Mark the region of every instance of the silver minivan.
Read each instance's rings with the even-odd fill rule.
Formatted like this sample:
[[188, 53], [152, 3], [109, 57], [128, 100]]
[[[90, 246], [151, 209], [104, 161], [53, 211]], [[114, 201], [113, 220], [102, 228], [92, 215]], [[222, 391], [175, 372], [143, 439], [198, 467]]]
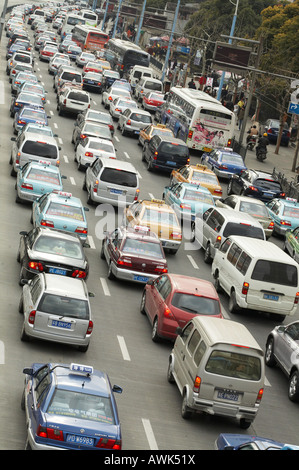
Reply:
[[131, 163], [115, 159], [111, 159], [99, 157], [94, 161], [92, 165], [87, 168], [83, 185], [83, 189], [87, 190], [88, 196], [87, 201], [89, 204], [96, 203], [105, 203], [124, 208], [128, 206], [139, 198], [139, 178], [138, 173], [135, 168]]
[[65, 277], [60, 275], [52, 274], [39, 273], [31, 280], [22, 280], [23, 290], [19, 306], [19, 312], [24, 314], [24, 321], [21, 334], [21, 341], [27, 341], [34, 338], [77, 346], [81, 352], [86, 352], [88, 348], [93, 328], [93, 323], [91, 319], [91, 310], [89, 302], [89, 297], [93, 295], [88, 292], [84, 279]]
[[149, 92], [157, 92], [162, 93], [163, 91], [163, 85], [162, 81], [158, 79], [150, 78], [144, 77], [146, 78], [141, 78], [139, 82], [136, 85], [134, 92], [136, 99], [141, 102], [143, 98], [144, 95]]
[[265, 376], [264, 369], [264, 352], [244, 325], [230, 320], [210, 317], [195, 316], [183, 329], [177, 328], [178, 335], [169, 358], [169, 363], [167, 377], [170, 383], [176, 383], [183, 398], [181, 414], [184, 419], [190, 418], [194, 412], [202, 412], [212, 415], [231, 417], [239, 420], [241, 428], [247, 429], [254, 420], [257, 414], [263, 394]]
[[35, 133], [25, 132], [16, 137], [12, 137], [11, 140], [13, 141], [11, 153], [10, 163], [12, 166], [11, 175], [16, 176], [18, 169], [24, 166], [28, 162], [33, 162], [45, 161], [52, 165], [59, 166], [60, 160], [59, 154], [60, 146], [57, 145], [57, 141], [54, 137]]

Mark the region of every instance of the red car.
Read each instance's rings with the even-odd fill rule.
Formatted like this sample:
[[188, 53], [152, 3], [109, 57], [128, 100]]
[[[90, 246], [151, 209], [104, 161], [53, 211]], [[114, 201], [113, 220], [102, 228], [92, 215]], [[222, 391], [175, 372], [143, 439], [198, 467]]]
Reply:
[[89, 72], [102, 73], [102, 66], [99, 62], [93, 61], [91, 63], [91, 61], [84, 65], [83, 69], [83, 73]]
[[116, 278], [120, 279], [144, 284], [150, 280], [154, 280], [163, 273], [167, 273], [168, 271], [166, 258], [160, 241], [155, 233], [151, 233], [147, 227], [136, 226], [134, 227], [119, 227], [111, 233], [106, 236], [102, 243], [101, 258], [106, 260], [108, 264], [108, 278], [112, 279]]
[[146, 285], [143, 292], [140, 309], [142, 313], [147, 314], [152, 326], [152, 339], [155, 343], [161, 338], [175, 340], [177, 335], [176, 331], [177, 327], [183, 328], [188, 321], [196, 315], [204, 315], [222, 318], [220, 301], [216, 290], [211, 282], [192, 277], [169, 273], [162, 275], [153, 281], [149, 281]]
[[155, 111], [165, 103], [164, 96], [165, 95], [155, 92], [148, 92], [143, 96], [142, 107], [146, 110], [151, 111]]
[[54, 46], [47, 46], [47, 44], [44, 48], [39, 51], [39, 56], [40, 60], [43, 60], [50, 61], [50, 60], [54, 55], [54, 54], [58, 52], [58, 48]]

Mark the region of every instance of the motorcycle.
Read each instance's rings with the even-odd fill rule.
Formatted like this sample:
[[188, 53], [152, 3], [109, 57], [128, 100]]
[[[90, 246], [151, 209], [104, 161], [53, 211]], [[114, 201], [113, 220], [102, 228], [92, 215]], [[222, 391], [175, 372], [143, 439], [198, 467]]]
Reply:
[[267, 157], [267, 148], [265, 147], [257, 147], [256, 150], [256, 156], [259, 161], [263, 162]]
[[253, 151], [257, 141], [258, 135], [251, 135], [249, 139], [248, 140], [247, 145], [247, 149], [251, 150], [252, 151]]

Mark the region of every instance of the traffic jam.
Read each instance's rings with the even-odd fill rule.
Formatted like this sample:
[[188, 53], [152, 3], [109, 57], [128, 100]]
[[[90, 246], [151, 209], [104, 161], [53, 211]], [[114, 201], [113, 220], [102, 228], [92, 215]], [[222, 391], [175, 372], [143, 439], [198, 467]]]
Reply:
[[[172, 449], [166, 442], [158, 442], [152, 428], [153, 419], [142, 418], [142, 428], [147, 437], [146, 443], [134, 443], [135, 430], [131, 429], [132, 412], [123, 416], [127, 392], [133, 401], [137, 387], [126, 380], [126, 366], [106, 371], [105, 350], [100, 362], [94, 352], [104, 334], [101, 317], [104, 310], [112, 329], [117, 326], [126, 331], [122, 311], [133, 306], [140, 315], [126, 326], [137, 336], [144, 331], [135, 325], [146, 318], [145, 330], [156, 349], [153, 356], [169, 394], [178, 397], [172, 411], [182, 423], [186, 437], [204, 419], [212, 418], [221, 431], [211, 438], [210, 447], [194, 440], [192, 449], [238, 450], [297, 449], [297, 437], [273, 439], [265, 429], [262, 437], [256, 434], [254, 424], [267, 400], [268, 372], [284, 383], [284, 394], [291, 404], [299, 402], [299, 371], [298, 360], [299, 320], [295, 320], [299, 299], [299, 208], [297, 200], [286, 198], [279, 183], [268, 173], [247, 168], [241, 156], [228, 146], [236, 126], [234, 113], [199, 91], [175, 87], [165, 94], [162, 83], [151, 68], [146, 53], [128, 41], [109, 39], [93, 22], [93, 12], [76, 5], [50, 3], [39, 7], [25, 4], [12, 9], [5, 21], [6, 76], [11, 92], [6, 108], [11, 124], [9, 166], [16, 207], [28, 216], [28, 231], [19, 226], [17, 259], [20, 296], [16, 307], [21, 319], [20, 339], [24, 348], [34, 351], [34, 362], [23, 364], [24, 389], [19, 392], [26, 432], [23, 439], [25, 449], [138, 450]], [[256, 324], [262, 318], [268, 332], [262, 343], [251, 333], [252, 315]], [[129, 364], [130, 356], [123, 336], [117, 335], [118, 344], [124, 358]], [[145, 380], [148, 397], [143, 395], [145, 409], [153, 390], [161, 385]], [[101, 264], [100, 293], [95, 290], [95, 264]], [[127, 66], [126, 57], [133, 53], [140, 58], [139, 64]], [[94, 47], [87, 48], [76, 38], [93, 37]], [[47, 361], [39, 353], [48, 343], [52, 348]], [[115, 348], [110, 345], [111, 365], [119, 363]], [[147, 338], [137, 340], [147, 357]], [[188, 450], [188, 439], [180, 445], [178, 439], [175, 449]], [[167, 414], [163, 408], [160, 419], [168, 426]], [[50, 90], [55, 99], [55, 108], [50, 109]], [[206, 124], [213, 116], [214, 131]], [[66, 155], [66, 141], [74, 153]], [[67, 363], [61, 359], [73, 354], [74, 358]], [[56, 355], [56, 347], [68, 348]], [[196, 114], [204, 102], [205, 112]]]

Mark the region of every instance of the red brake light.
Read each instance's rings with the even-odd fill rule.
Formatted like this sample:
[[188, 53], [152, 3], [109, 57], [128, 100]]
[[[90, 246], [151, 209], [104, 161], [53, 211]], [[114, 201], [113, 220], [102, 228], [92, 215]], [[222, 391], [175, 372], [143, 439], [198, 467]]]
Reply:
[[201, 378], [198, 376], [196, 376], [193, 387], [193, 391], [196, 393], [199, 393], [199, 391], [201, 383]]
[[258, 189], [253, 186], [249, 186], [249, 189], [253, 191], [258, 191]]
[[72, 276], [74, 278], [79, 278], [83, 279], [86, 278], [86, 272], [81, 270], [76, 269], [76, 270], [73, 271]]
[[51, 428], [47, 428], [40, 425], [39, 426], [37, 431], [37, 435], [40, 437], [41, 437], [54, 440], [64, 441], [63, 434], [64, 433], [60, 430], [53, 429]]
[[285, 220], [280, 220], [280, 224], [284, 226], [291, 226], [291, 223], [289, 221]]
[[192, 139], [193, 133], [193, 131], [191, 130], [189, 130], [188, 137], [188, 139]]
[[35, 320], [36, 310], [32, 310], [29, 315], [28, 319], [28, 323], [32, 325], [33, 325]]
[[129, 125], [131, 125], [131, 120], [129, 119], [126, 124]]
[[90, 319], [86, 333], [88, 335], [90, 335], [92, 333], [93, 327], [93, 323]]
[[122, 441], [113, 439], [105, 438], [100, 438], [98, 443], [97, 443], [96, 447], [108, 449], [119, 450], [121, 450], [121, 442]]
[[178, 232], [173, 232], [170, 234], [170, 238], [180, 240], [182, 239], [182, 234]]
[[91, 152], [86, 152], [85, 155], [87, 157], [93, 157], [93, 153]]
[[87, 228], [83, 227], [79, 227], [81, 226], [77, 227], [75, 231], [76, 233], [87, 234], [88, 232]]
[[130, 267], [132, 266], [132, 262], [131, 259], [127, 258], [123, 259], [120, 258], [117, 262], [118, 265], [123, 266]]
[[50, 227], [54, 227], [54, 223], [51, 221], [43, 219], [40, 223], [40, 225]]
[[32, 185], [27, 183], [23, 183], [21, 186], [21, 188], [31, 190], [33, 190], [33, 186]]
[[38, 262], [31, 261], [28, 263], [28, 267], [31, 269], [33, 269], [37, 271], [42, 272], [44, 268], [43, 267], [42, 263]]
[[247, 295], [249, 287], [249, 283], [248, 282], [244, 282], [243, 285], [242, 289], [242, 293], [243, 295]]
[[261, 388], [258, 393], [256, 401], [258, 403], [260, 402], [263, 396], [264, 389], [262, 388]]

